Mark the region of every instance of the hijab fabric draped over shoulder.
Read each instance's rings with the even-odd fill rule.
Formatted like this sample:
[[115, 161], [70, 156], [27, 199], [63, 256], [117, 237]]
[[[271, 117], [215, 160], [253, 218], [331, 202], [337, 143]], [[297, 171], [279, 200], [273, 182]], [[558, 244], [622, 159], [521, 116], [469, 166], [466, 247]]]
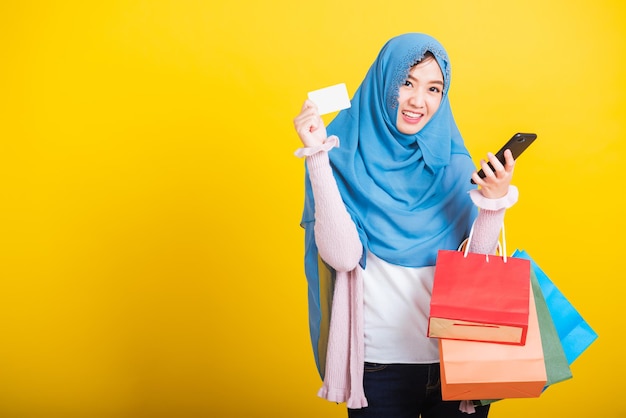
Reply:
[[[327, 127], [328, 134], [339, 136], [340, 146], [329, 151], [332, 169], [344, 202], [356, 225], [364, 248], [390, 263], [410, 267], [434, 266], [438, 249], [455, 249], [467, 235], [477, 212], [467, 193], [473, 187], [470, 182], [471, 174], [475, 169], [453, 117], [448, 96], [450, 84], [450, 63], [447, 53], [439, 42], [426, 34], [410, 33], [391, 38], [383, 47], [351, 100], [351, 108], [341, 111]], [[444, 89], [440, 107], [423, 129], [413, 135], [402, 134], [396, 127], [399, 88], [406, 80], [411, 67], [423, 57], [427, 51], [433, 54], [444, 76]], [[314, 209], [312, 192], [307, 180], [303, 225], [314, 221]]]

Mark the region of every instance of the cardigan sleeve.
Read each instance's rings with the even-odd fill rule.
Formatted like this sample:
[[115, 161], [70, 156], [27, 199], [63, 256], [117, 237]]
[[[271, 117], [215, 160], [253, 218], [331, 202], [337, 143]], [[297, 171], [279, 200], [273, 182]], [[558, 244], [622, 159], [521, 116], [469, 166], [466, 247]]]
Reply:
[[471, 252], [485, 254], [495, 254], [501, 229], [503, 225], [505, 210], [515, 204], [518, 198], [518, 189], [514, 186], [510, 186], [509, 191], [503, 198], [497, 199], [488, 199], [483, 197], [479, 190], [472, 190], [470, 193], [471, 200], [479, 207], [479, 213], [474, 224], [474, 230], [469, 250]]
[[306, 158], [315, 204], [315, 239], [319, 254], [324, 261], [337, 271], [350, 271], [357, 267], [363, 253], [363, 249], [356, 226], [348, 212], [342, 199], [335, 179], [332, 172], [327, 151], [323, 150], [310, 155]]

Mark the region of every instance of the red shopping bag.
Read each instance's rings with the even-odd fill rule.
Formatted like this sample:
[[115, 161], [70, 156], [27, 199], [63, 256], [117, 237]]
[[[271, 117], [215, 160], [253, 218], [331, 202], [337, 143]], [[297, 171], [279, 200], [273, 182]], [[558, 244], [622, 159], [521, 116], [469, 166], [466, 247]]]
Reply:
[[524, 345], [528, 327], [530, 283], [530, 261], [522, 258], [507, 257], [504, 238], [503, 256], [468, 253], [469, 242], [464, 252], [458, 251], [440, 250], [437, 259], [430, 308], [428, 330], [428, 337]]
[[539, 397], [547, 383], [547, 375], [538, 318], [533, 295], [529, 288], [529, 316], [527, 337], [525, 345], [517, 345], [443, 339], [439, 339], [442, 395], [444, 400], [465, 400]]

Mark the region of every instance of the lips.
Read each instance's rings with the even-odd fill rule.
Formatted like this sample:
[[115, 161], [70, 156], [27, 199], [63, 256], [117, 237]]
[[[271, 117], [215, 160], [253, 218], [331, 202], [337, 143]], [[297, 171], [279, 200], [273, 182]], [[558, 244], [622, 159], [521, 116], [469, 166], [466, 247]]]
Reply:
[[402, 113], [403, 119], [407, 121], [409, 123], [418, 123], [424, 115], [423, 113], [419, 113], [405, 110]]

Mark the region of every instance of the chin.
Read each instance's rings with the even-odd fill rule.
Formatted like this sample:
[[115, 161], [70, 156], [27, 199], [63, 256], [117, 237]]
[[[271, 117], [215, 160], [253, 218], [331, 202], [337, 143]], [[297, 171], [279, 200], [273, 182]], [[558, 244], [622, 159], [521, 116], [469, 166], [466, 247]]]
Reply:
[[424, 127], [420, 126], [411, 126], [409, 127], [398, 127], [398, 130], [402, 133], [408, 135], [412, 135], [416, 134], [421, 131], [421, 129]]

